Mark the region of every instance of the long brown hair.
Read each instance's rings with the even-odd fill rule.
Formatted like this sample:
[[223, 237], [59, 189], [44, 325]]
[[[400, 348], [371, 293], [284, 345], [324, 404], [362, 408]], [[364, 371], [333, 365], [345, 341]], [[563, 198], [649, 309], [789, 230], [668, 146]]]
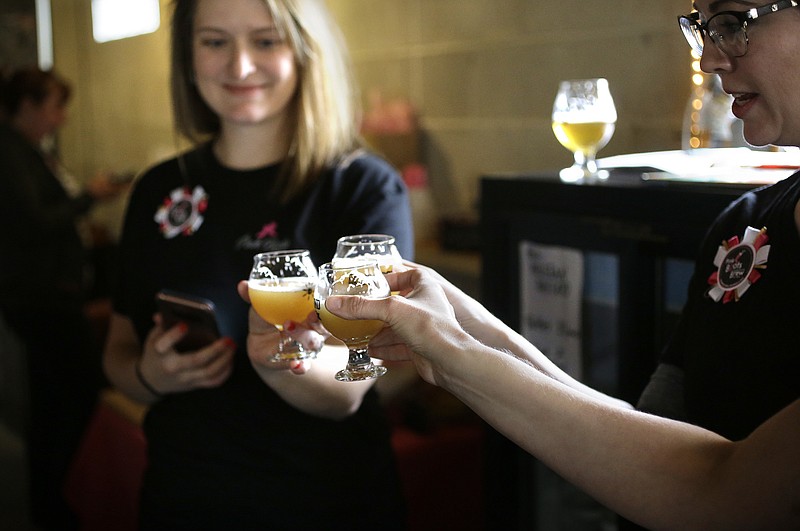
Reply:
[[[289, 152], [284, 162], [284, 170], [277, 194], [285, 202], [306, 188], [318, 178], [322, 171], [360, 146], [359, 127], [360, 109], [348, 53], [339, 30], [322, 0], [262, 0], [272, 17], [278, 30], [293, 51], [299, 81], [297, 92], [291, 103], [290, 115], [295, 118]], [[193, 81], [193, 29], [198, 0], [174, 0], [171, 33], [171, 88], [176, 126], [179, 132], [195, 143], [205, 141], [220, 133], [220, 120], [203, 100]]]

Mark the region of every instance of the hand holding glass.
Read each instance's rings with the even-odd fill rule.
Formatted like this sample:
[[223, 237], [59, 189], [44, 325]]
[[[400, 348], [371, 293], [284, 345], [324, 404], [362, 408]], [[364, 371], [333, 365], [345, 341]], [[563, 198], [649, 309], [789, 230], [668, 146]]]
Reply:
[[345, 369], [338, 372], [335, 377], [338, 381], [358, 381], [376, 378], [386, 373], [386, 368], [373, 363], [368, 353], [368, 343], [385, 325], [381, 320], [350, 320], [341, 318], [329, 312], [325, 306], [325, 302], [329, 296], [335, 295], [352, 296], [360, 296], [372, 298], [385, 298], [390, 296], [390, 288], [375, 259], [363, 259], [357, 258], [352, 260], [348, 259], [341, 259], [336, 263], [327, 263], [320, 266], [317, 285], [315, 291], [315, 308], [321, 323], [331, 334], [344, 342], [349, 350], [349, 358]]
[[561, 170], [560, 175], [562, 182], [590, 182], [607, 177], [607, 172], [598, 172], [596, 161], [596, 153], [606, 145], [613, 135], [617, 114], [612, 96], [605, 78], [561, 81], [552, 111], [552, 126], [555, 136], [562, 145], [574, 153], [574, 163], [571, 167]]
[[305, 321], [309, 313], [314, 312], [313, 293], [317, 272], [307, 250], [290, 250], [260, 253], [254, 256], [254, 263], [248, 282], [248, 291], [253, 307], [261, 318], [277, 327], [280, 331], [281, 337], [277, 350], [271, 355], [270, 360], [275, 362], [316, 358], [316, 352], [307, 350], [300, 344], [284, 334], [282, 323], [288, 320], [299, 322]]

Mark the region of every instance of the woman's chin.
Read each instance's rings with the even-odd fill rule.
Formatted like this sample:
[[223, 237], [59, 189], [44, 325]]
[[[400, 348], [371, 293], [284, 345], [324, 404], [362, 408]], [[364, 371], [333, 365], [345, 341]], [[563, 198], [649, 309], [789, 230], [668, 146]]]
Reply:
[[777, 144], [779, 140], [778, 136], [762, 130], [757, 130], [749, 129], [746, 125], [743, 129], [743, 137], [748, 144], [753, 147], [764, 147]]

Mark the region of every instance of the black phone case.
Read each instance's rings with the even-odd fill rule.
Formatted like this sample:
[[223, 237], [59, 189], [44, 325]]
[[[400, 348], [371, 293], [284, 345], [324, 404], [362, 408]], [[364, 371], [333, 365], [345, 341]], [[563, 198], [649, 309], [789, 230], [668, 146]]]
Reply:
[[158, 309], [162, 316], [164, 329], [168, 329], [180, 322], [185, 323], [188, 327], [187, 333], [179, 342], [174, 345], [174, 349], [179, 352], [194, 351], [206, 346], [219, 338], [220, 334], [215, 313], [215, 307], [212, 301], [199, 297], [168, 290], [163, 290], [157, 294], [156, 298]]

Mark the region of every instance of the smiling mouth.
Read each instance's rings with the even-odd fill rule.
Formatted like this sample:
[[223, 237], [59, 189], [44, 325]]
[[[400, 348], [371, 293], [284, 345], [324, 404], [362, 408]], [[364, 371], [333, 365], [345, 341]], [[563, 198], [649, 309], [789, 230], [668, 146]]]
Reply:
[[260, 85], [224, 85], [225, 89], [231, 92], [238, 93], [246, 93], [256, 91], [262, 88]]
[[751, 101], [757, 95], [753, 93], [731, 93], [731, 95], [734, 99], [735, 104], [740, 106], [745, 105]]

